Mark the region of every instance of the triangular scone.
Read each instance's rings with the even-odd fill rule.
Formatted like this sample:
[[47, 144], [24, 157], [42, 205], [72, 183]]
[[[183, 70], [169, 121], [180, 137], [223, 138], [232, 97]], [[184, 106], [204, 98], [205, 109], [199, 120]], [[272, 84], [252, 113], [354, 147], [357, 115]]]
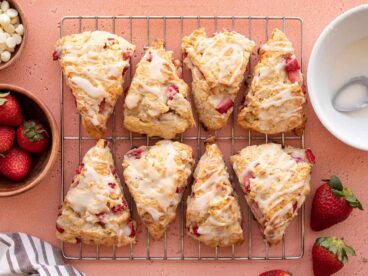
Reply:
[[313, 156], [310, 150], [299, 149], [287, 146], [284, 150], [279, 144], [267, 144], [250, 146], [243, 149], [237, 154], [231, 157], [230, 159], [239, 181], [239, 183], [245, 194], [245, 198], [248, 204], [259, 224], [266, 241], [271, 245], [279, 244], [286, 229], [292, 220], [297, 214], [298, 209], [302, 206], [306, 197], [310, 191], [310, 178], [312, 166], [314, 161]]
[[100, 139], [105, 132], [107, 122], [112, 113], [117, 100], [123, 93], [123, 76], [129, 65], [129, 59], [135, 50], [135, 46], [131, 44], [120, 36], [103, 31], [96, 31], [92, 32], [86, 32], [65, 36], [57, 41], [53, 59], [59, 59], [67, 83], [76, 99], [77, 108], [82, 117], [82, 122], [88, 133], [96, 139]]
[[226, 31], [214, 34], [212, 37], [207, 37], [205, 30], [201, 28], [196, 30], [182, 39], [182, 49], [186, 57], [183, 61], [192, 72], [192, 88], [196, 107], [200, 120], [207, 129], [212, 130], [221, 128], [226, 124], [229, 117], [233, 110], [233, 104], [243, 80], [249, 59], [255, 43], [238, 33]]
[[260, 49], [260, 61], [255, 67], [252, 79], [244, 102], [238, 115], [238, 122], [242, 127], [266, 134], [274, 134], [284, 132], [295, 131], [298, 135], [302, 133], [306, 119], [305, 109], [306, 101], [303, 91], [303, 79], [293, 46], [284, 33], [277, 29], [273, 29], [272, 36]]
[[194, 163], [192, 155], [192, 147], [178, 142], [173, 142], [169, 140], [161, 140], [156, 145], [147, 147], [143, 146], [133, 149], [126, 153], [123, 164], [124, 170], [124, 178], [129, 190], [133, 197], [136, 204], [139, 216], [153, 238], [159, 240], [163, 235], [171, 222], [175, 219], [177, 206], [180, 202]]
[[122, 246], [135, 243], [135, 234], [136, 224], [131, 218], [127, 202], [124, 197], [119, 178], [115, 171], [113, 158], [106, 140], [100, 139], [95, 146], [90, 149], [85, 155], [81, 164], [78, 168], [70, 188], [65, 198], [58, 217], [56, 227], [56, 234], [57, 238], [63, 241], [73, 243], [81, 242], [87, 244], [113, 246], [111, 245]]
[[187, 98], [189, 95], [189, 87], [179, 76], [181, 70], [181, 65], [179, 60], [173, 61], [173, 53], [164, 49], [164, 43], [160, 40], [156, 40], [147, 50], [138, 65], [132, 82], [125, 100], [124, 119], [124, 125], [128, 130], [151, 136], [159, 136], [168, 139], [173, 139], [178, 134], [182, 133], [188, 128], [195, 126], [190, 103]]
[[220, 150], [217, 145], [207, 143], [206, 150], [199, 162], [194, 173], [194, 178], [195, 182], [192, 186], [192, 193], [188, 197], [187, 202], [186, 223], [189, 235], [209, 246], [216, 247], [216, 246], [223, 247], [242, 243], [243, 239], [243, 233], [241, 225], [241, 213], [237, 198], [229, 180], [229, 176]]

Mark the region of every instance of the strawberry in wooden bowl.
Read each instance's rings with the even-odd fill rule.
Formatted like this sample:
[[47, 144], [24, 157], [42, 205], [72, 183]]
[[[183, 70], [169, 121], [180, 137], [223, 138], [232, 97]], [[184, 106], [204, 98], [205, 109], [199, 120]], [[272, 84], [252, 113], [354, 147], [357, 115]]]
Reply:
[[55, 121], [50, 111], [40, 99], [30, 92], [22, 88], [11, 85], [0, 84], [0, 196], [9, 196], [18, 194], [30, 189], [39, 183], [48, 174], [56, 160], [59, 147], [59, 132]]

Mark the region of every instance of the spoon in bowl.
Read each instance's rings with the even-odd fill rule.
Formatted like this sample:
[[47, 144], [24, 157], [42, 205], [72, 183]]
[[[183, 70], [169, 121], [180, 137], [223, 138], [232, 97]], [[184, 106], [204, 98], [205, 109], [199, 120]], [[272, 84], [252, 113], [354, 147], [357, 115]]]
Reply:
[[[353, 78], [341, 87], [334, 96], [332, 100], [332, 104], [335, 110], [346, 113], [351, 112], [357, 111], [364, 108], [368, 106], [368, 77], [361, 76]], [[350, 93], [348, 88], [352, 88], [354, 86], [361, 86], [364, 90], [359, 91], [358, 96], [357, 93]], [[347, 100], [342, 100], [343, 97]]]

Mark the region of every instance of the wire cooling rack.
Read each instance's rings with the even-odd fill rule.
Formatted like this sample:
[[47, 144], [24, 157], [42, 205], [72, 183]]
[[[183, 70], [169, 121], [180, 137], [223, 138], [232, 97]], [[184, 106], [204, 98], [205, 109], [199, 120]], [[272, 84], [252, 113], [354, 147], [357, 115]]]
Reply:
[[[189, 130], [176, 139], [192, 146], [197, 162], [203, 152], [203, 141], [210, 135], [216, 135], [218, 144], [223, 151], [234, 188], [238, 194], [243, 216], [244, 241], [243, 245], [226, 248], [210, 248], [186, 236], [185, 221], [186, 199], [191, 187], [187, 188], [177, 212], [176, 220], [165, 234], [162, 241], [153, 241], [139, 219], [134, 204], [125, 185], [123, 187], [132, 211], [132, 215], [140, 226], [137, 235], [137, 245], [121, 248], [61, 243], [63, 256], [67, 259], [80, 260], [293, 260], [302, 258], [304, 251], [304, 206], [289, 227], [280, 244], [274, 247], [269, 247], [260, 234], [257, 223], [245, 202], [234, 173], [228, 162], [229, 156], [248, 145], [272, 142], [304, 147], [304, 135], [299, 137], [292, 134], [271, 135], [263, 135], [240, 129], [235, 122], [244, 87], [243, 85], [235, 103], [233, 115], [224, 129], [211, 133], [206, 132], [198, 123], [197, 115], [197, 129]], [[173, 50], [176, 58], [183, 59], [180, 49], [180, 39], [199, 27], [204, 27], [209, 34], [223, 29], [234, 30], [245, 35], [256, 42], [258, 46], [265, 42], [274, 27], [282, 29], [293, 43], [301, 64], [303, 64], [303, 20], [297, 17], [239, 16], [69, 16], [63, 18], [60, 24], [60, 36], [90, 30], [105, 30], [122, 36], [137, 46], [137, 51], [131, 62], [131, 66], [125, 77], [124, 92], [129, 87], [136, 65], [144, 51], [143, 49], [155, 38], [165, 39], [166, 49]], [[75, 170], [86, 151], [94, 144], [94, 140], [86, 134], [81, 125], [81, 119], [75, 107], [73, 98], [62, 76], [61, 89], [61, 135], [62, 141], [61, 184], [61, 202], [69, 187]], [[119, 175], [122, 175], [121, 163], [124, 154], [131, 146], [155, 143], [159, 138], [150, 138], [125, 131], [122, 126], [122, 113], [123, 99], [120, 99], [116, 106], [105, 138], [112, 142], [112, 149]], [[246, 75], [249, 76], [257, 59], [257, 54], [252, 54]], [[191, 84], [191, 73], [184, 67], [183, 76], [187, 83]]]

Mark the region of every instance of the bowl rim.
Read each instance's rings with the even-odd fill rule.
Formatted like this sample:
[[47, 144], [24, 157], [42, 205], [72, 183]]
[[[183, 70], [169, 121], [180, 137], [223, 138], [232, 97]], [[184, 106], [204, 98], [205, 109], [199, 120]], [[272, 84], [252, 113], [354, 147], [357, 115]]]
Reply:
[[6, 0], [9, 2], [10, 6], [16, 9], [20, 18], [20, 21], [23, 25], [24, 29], [24, 33], [22, 37], [22, 41], [19, 47], [16, 51], [15, 55], [11, 56], [10, 60], [4, 63], [2, 62], [0, 65], [0, 70], [2, 70], [10, 66], [16, 61], [18, 60], [22, 53], [26, 44], [27, 38], [28, 28], [26, 20], [25, 15], [18, 1], [14, 0]]
[[8, 90], [25, 95], [35, 102], [42, 110], [45, 114], [47, 118], [48, 123], [50, 124], [50, 128], [52, 137], [52, 145], [50, 151], [50, 155], [46, 165], [35, 179], [26, 185], [22, 186], [15, 190], [9, 191], [0, 191], [0, 197], [13, 196], [24, 192], [34, 187], [38, 184], [48, 175], [52, 168], [55, 164], [58, 156], [60, 141], [60, 132], [58, 126], [54, 117], [49, 109], [42, 100], [37, 97], [27, 89], [15, 85], [9, 84], [0, 84], [0, 90]]
[[332, 127], [330, 127], [319, 106], [317, 93], [310, 92], [314, 90], [314, 78], [312, 72], [312, 64], [315, 64], [317, 61], [317, 55], [322, 43], [334, 27], [342, 21], [353, 14], [354, 14], [363, 10], [368, 10], [368, 4], [363, 4], [348, 10], [338, 16], [327, 25], [322, 31], [314, 45], [309, 59], [307, 75], [308, 75], [307, 82], [308, 83], [309, 97], [314, 110], [317, 116], [324, 127], [332, 134], [341, 141], [346, 144], [360, 150], [368, 151], [368, 144], [365, 146], [356, 143], [347, 138], [342, 135], [338, 134]]

